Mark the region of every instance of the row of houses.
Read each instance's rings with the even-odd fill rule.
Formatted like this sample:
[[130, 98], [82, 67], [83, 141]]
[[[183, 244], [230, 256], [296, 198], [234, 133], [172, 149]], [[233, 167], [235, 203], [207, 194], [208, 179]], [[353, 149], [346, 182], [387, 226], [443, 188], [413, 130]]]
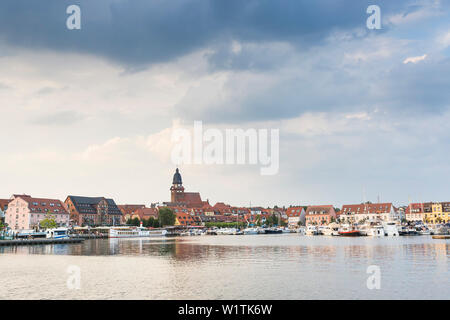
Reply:
[[221, 202], [217, 203], [212, 207], [207, 200], [200, 206], [177, 205], [168, 203], [154, 204], [147, 208], [144, 204], [134, 204], [116, 205], [115, 200], [104, 197], [89, 197], [68, 195], [64, 202], [58, 199], [36, 198], [29, 195], [21, 195], [13, 194], [10, 199], [0, 199], [0, 217], [14, 230], [21, 230], [38, 228], [40, 222], [50, 216], [61, 226], [111, 226], [124, 224], [130, 219], [147, 220], [151, 218], [157, 219], [160, 207], [169, 207], [176, 215], [176, 225], [203, 225], [208, 222], [242, 222], [248, 224], [264, 224], [270, 216], [275, 215], [278, 219], [292, 227], [300, 225], [324, 225], [334, 221], [362, 223], [363, 222], [396, 221], [420, 221], [433, 224], [449, 222], [450, 214], [450, 202], [412, 203], [408, 206], [396, 208], [392, 203], [368, 203], [343, 205], [341, 209], [337, 209], [332, 205], [292, 206], [288, 208], [234, 207]]

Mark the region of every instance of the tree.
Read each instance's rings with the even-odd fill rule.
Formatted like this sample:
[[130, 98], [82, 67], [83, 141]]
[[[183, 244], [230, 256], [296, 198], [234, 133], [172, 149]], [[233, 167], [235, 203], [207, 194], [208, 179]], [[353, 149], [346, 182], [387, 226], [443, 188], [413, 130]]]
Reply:
[[162, 226], [172, 226], [174, 225], [176, 220], [176, 216], [171, 209], [166, 207], [167, 208], [161, 208], [160, 207], [158, 216], [159, 224]]
[[57, 227], [57, 224], [53, 216], [49, 213], [47, 213], [45, 219], [41, 220], [39, 224], [42, 229], [52, 229]]

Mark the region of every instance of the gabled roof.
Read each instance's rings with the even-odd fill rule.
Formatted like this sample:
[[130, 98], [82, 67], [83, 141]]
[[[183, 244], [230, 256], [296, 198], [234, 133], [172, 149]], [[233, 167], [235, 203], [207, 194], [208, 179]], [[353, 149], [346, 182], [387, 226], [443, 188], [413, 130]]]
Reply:
[[108, 199], [104, 197], [94, 197], [74, 196], [68, 195], [68, 199], [69, 197], [79, 213], [84, 214], [97, 214], [97, 207], [100, 202], [104, 200], [106, 201], [108, 206], [108, 210], [107, 214], [114, 215], [122, 215], [122, 213], [115, 203], [113, 199]]
[[326, 215], [331, 214], [335, 214], [335, 211], [333, 205], [320, 205], [316, 206], [308, 206], [308, 207], [306, 211], [306, 215], [311, 215], [315, 214], [319, 215], [322, 214]]
[[19, 198], [23, 200], [28, 203], [28, 207], [32, 213], [41, 213], [62, 214], [68, 214], [68, 213], [63, 202], [57, 199], [41, 198], [34, 198], [28, 195], [14, 195], [14, 198], [17, 199]]
[[145, 208], [145, 205], [131, 204], [126, 204], [124, 205], [118, 205], [118, 207], [124, 215], [127, 215], [132, 213], [138, 209], [143, 208]]
[[366, 203], [362, 204], [343, 205], [341, 211], [340, 210], [340, 215], [345, 214], [369, 214], [382, 213], [386, 213], [390, 212], [393, 207], [392, 203]]
[[295, 217], [300, 216], [304, 209], [302, 206], [298, 206], [296, 207], [291, 207], [286, 210], [286, 215], [289, 217]]

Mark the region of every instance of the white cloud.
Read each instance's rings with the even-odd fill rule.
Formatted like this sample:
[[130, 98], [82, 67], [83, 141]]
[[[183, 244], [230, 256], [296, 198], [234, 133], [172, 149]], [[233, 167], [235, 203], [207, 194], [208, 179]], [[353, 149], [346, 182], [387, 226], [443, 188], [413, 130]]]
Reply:
[[417, 63], [426, 59], [427, 58], [427, 54], [425, 54], [421, 56], [410, 57], [406, 58], [403, 62], [404, 64], [411, 63]]

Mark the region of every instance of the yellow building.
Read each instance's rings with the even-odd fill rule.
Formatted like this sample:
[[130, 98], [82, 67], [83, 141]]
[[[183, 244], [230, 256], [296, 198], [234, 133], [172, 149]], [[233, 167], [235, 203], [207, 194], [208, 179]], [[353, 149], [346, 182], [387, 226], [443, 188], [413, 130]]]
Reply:
[[431, 206], [431, 210], [425, 210], [424, 215], [424, 220], [428, 223], [434, 224], [439, 223], [446, 223], [450, 221], [449, 219], [450, 215], [450, 203], [446, 202], [442, 202], [444, 203], [432, 203]]

